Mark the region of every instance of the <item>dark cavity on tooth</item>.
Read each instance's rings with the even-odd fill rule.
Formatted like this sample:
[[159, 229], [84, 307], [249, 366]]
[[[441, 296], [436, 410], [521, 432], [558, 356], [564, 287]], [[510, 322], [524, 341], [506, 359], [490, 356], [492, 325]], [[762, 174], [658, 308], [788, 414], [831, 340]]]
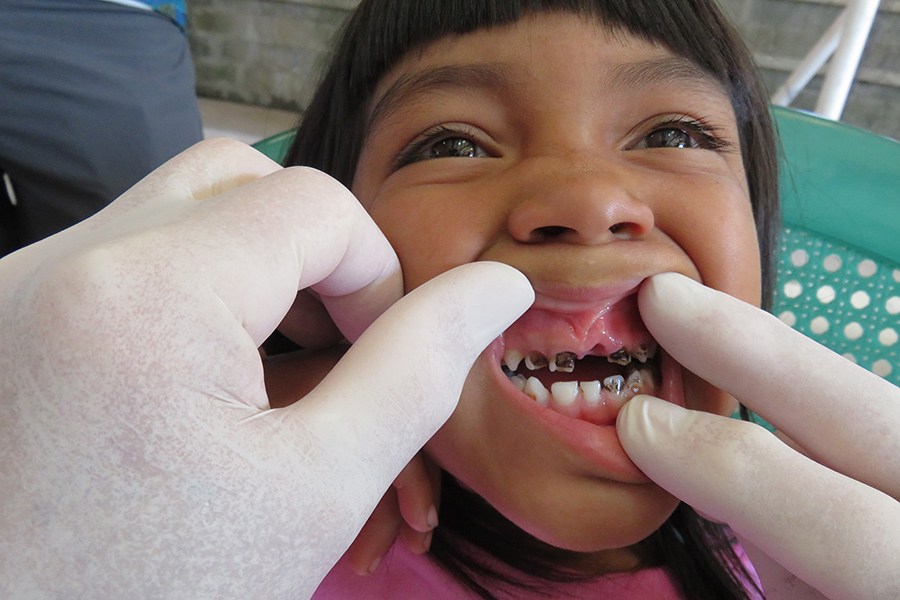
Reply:
[[624, 377], [620, 375], [616, 375], [605, 378], [603, 382], [603, 387], [608, 391], [615, 394], [620, 394], [624, 387], [625, 383]]
[[570, 373], [574, 371], [576, 356], [573, 352], [562, 352], [557, 355], [555, 361], [556, 367], [558, 371], [563, 372]]
[[542, 354], [538, 352], [532, 352], [525, 357], [526, 367], [532, 370], [548, 367], [549, 363], [548, 359]]
[[608, 362], [621, 365], [622, 366], [628, 366], [631, 362], [631, 355], [628, 350], [623, 347], [611, 354], [607, 358]]
[[637, 359], [640, 363], [646, 363], [649, 356], [649, 349], [647, 345], [642, 344], [631, 350], [632, 357]]

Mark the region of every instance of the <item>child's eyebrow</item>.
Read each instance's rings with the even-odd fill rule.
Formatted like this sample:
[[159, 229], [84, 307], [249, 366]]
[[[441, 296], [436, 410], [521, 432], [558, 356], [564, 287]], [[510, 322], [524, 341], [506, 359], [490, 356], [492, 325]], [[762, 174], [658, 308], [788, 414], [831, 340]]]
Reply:
[[369, 116], [367, 131], [371, 133], [386, 119], [399, 108], [416, 97], [426, 93], [448, 88], [461, 89], [469, 89], [498, 90], [510, 87], [512, 79], [525, 74], [514, 72], [520, 70], [509, 65], [490, 63], [484, 64], [449, 65], [408, 74], [395, 81], [376, 103]]
[[[461, 65], [448, 65], [407, 74], [396, 80], [378, 100], [370, 114], [366, 130], [370, 136], [394, 111], [424, 94], [445, 89], [478, 89], [490, 91], [498, 91], [511, 87], [516, 80], [526, 80], [527, 74], [521, 66], [499, 63], [481, 63]], [[723, 86], [714, 76], [686, 58], [673, 56], [619, 64], [612, 67], [610, 88], [631, 90], [669, 84], [697, 87], [712, 93], [725, 94]]]
[[682, 57], [672, 56], [651, 60], [620, 64], [613, 68], [612, 87], [627, 89], [642, 88], [667, 84], [700, 86], [708, 89], [713, 92], [726, 93], [723, 85], [710, 73], [691, 61]]

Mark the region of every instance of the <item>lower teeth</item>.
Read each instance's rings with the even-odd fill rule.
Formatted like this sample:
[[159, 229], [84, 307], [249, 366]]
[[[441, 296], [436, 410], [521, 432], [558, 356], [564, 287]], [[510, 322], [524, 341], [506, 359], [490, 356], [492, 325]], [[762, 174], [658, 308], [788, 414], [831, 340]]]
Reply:
[[625, 380], [623, 376], [619, 375], [616, 375], [605, 378], [603, 382], [603, 388], [611, 393], [618, 395], [621, 393], [625, 385]]
[[551, 398], [558, 404], [568, 406], [574, 403], [580, 395], [587, 406], [595, 406], [601, 403], [623, 403], [641, 393], [652, 394], [656, 391], [654, 377], [648, 369], [633, 369], [627, 376], [619, 375], [609, 376], [602, 381], [566, 382], [558, 382], [552, 385], [550, 392], [537, 377], [527, 377], [504, 369], [505, 374], [516, 388], [543, 406], [549, 406]]

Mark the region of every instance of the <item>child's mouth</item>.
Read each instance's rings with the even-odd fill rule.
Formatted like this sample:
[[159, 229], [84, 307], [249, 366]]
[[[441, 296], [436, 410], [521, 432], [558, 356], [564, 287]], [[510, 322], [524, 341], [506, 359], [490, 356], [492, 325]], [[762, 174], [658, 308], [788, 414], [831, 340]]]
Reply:
[[680, 377], [672, 376], [677, 365], [662, 351], [644, 326], [639, 314], [634, 293], [608, 303], [601, 309], [576, 314], [558, 313], [541, 309], [531, 309], [504, 333], [502, 356], [498, 356], [501, 369], [513, 386], [537, 404], [560, 414], [597, 425], [612, 425], [625, 402], [639, 394], [657, 395], [679, 403], [681, 392], [664, 383], [676, 384]]
[[574, 351], [565, 351], [548, 358], [538, 351], [532, 351], [523, 357], [521, 351], [509, 350], [505, 353], [501, 367], [513, 385], [540, 405], [567, 416], [598, 424], [610, 424], [623, 404], [638, 394], [656, 395], [661, 374], [656, 343], [652, 341], [629, 348], [623, 347], [607, 355], [590, 353], [580, 356]]

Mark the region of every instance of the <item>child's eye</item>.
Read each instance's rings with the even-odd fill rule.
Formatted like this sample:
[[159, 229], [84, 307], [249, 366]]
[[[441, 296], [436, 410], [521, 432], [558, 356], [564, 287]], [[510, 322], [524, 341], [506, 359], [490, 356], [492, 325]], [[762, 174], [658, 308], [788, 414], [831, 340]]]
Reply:
[[655, 148], [678, 148], [695, 147], [700, 144], [687, 132], [676, 128], [664, 128], [655, 130], [644, 139], [645, 146]]
[[717, 135], [716, 128], [702, 121], [686, 118], [679, 118], [657, 125], [634, 146], [635, 149], [658, 148], [695, 148], [713, 150], [718, 150], [729, 147], [730, 143]]
[[401, 152], [395, 161], [397, 169], [420, 161], [443, 158], [480, 158], [490, 156], [477, 142], [473, 141], [475, 136], [470, 132], [464, 129], [459, 130], [440, 125], [423, 133]]

